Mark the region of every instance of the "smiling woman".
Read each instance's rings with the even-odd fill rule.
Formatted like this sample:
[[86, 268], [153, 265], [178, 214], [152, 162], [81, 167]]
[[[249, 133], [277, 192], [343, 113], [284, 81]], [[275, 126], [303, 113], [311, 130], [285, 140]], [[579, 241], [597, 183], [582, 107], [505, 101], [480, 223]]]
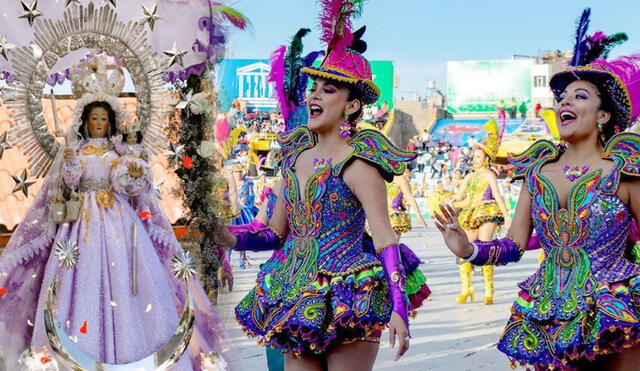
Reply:
[[553, 76], [550, 84], [557, 101], [555, 111], [564, 145], [557, 146], [548, 141], [539, 141], [524, 153], [511, 158], [516, 178], [523, 178], [525, 183], [518, 202], [513, 222], [506, 238], [470, 243], [457, 221], [457, 211], [446, 205], [441, 206], [442, 215], [437, 225], [453, 253], [475, 265], [502, 264], [518, 261], [529, 244], [532, 230], [536, 232], [539, 246], [544, 249], [545, 259], [536, 273], [520, 285], [521, 291], [511, 310], [512, 314], [497, 347], [510, 357], [513, 363], [529, 364], [537, 369], [568, 368], [636, 369], [640, 356], [640, 310], [636, 298], [640, 293], [640, 265], [628, 260], [627, 244], [632, 223], [640, 221], [640, 162], [637, 154], [640, 149], [640, 136], [623, 132], [640, 114], [640, 56], [623, 57], [610, 61], [601, 58], [615, 41], [620, 39], [619, 35], [607, 36], [600, 32], [590, 36], [585, 35], [590, 13], [586, 10], [580, 22], [573, 63], [568, 69]]

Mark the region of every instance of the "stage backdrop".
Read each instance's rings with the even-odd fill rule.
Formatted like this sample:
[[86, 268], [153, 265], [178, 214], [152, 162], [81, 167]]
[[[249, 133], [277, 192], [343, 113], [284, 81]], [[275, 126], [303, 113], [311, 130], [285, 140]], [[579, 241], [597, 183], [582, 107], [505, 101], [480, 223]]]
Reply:
[[[217, 66], [217, 77], [219, 84], [219, 94], [220, 108], [227, 112], [235, 98], [246, 101], [249, 110], [256, 108], [269, 111], [276, 109], [277, 103], [274, 97], [273, 86], [266, 81], [270, 70], [269, 61], [265, 59], [226, 59]], [[381, 90], [381, 96], [377, 103], [379, 105], [386, 101], [392, 109], [393, 106], [394, 68], [392, 61], [371, 61], [374, 81]], [[322, 60], [318, 60], [315, 64], [319, 64]]]
[[502, 99], [507, 107], [514, 97], [519, 106], [523, 101], [529, 104], [531, 100], [531, 66], [535, 64], [533, 60], [525, 60], [464, 61], [447, 63], [447, 93], [448, 111], [452, 113], [475, 112], [497, 112], [495, 107]]

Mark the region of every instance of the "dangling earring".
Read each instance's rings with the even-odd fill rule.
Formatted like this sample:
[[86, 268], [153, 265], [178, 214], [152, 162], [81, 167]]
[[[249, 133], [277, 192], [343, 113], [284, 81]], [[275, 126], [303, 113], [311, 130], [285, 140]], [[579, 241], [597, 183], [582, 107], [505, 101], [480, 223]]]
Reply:
[[344, 121], [340, 127], [340, 135], [342, 138], [346, 138], [350, 136], [351, 134], [351, 124], [348, 119], [348, 115], [346, 113], [345, 115], [345, 119]]
[[598, 121], [597, 124], [597, 128], [598, 126], [599, 131], [602, 131], [603, 123]]

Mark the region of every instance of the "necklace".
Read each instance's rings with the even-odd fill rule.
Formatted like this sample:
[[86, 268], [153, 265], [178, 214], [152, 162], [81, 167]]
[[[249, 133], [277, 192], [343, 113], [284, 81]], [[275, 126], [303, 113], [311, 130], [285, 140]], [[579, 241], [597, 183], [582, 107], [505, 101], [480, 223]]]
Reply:
[[578, 166], [574, 166], [564, 165], [562, 169], [566, 177], [570, 182], [574, 182], [577, 178], [578, 179], [584, 175], [589, 171], [591, 162], [594, 160], [592, 158], [587, 164], [582, 166], [583, 167]]
[[314, 157], [312, 161], [313, 166], [315, 170], [317, 170], [322, 167], [330, 165], [332, 162], [332, 157], [335, 156], [336, 152], [338, 151], [339, 147], [337, 147], [333, 152], [331, 156], [324, 158], [322, 158]]
[[568, 165], [564, 165], [563, 167], [563, 171], [567, 179], [572, 182], [581, 177], [589, 171], [590, 167], [589, 165], [583, 165], [581, 169], [579, 166], [571, 167]]

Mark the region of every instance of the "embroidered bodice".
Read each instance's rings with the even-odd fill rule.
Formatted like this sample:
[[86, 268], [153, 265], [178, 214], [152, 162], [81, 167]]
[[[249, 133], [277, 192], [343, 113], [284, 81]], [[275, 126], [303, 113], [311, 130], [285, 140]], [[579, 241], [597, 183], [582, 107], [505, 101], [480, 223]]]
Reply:
[[600, 169], [589, 172], [576, 180], [569, 191], [566, 207], [561, 207], [556, 190], [551, 181], [539, 171], [546, 163], [557, 160], [561, 150], [549, 141], [536, 142], [527, 152], [513, 159], [517, 176], [525, 178], [526, 185], [532, 197], [531, 213], [534, 229], [546, 254], [546, 258], [536, 273], [521, 285], [535, 301], [530, 315], [540, 320], [551, 318], [572, 318], [581, 311], [586, 309], [588, 299], [600, 284], [621, 281], [640, 274], [640, 266], [630, 262], [624, 256], [632, 216], [630, 210], [616, 195], [621, 174], [638, 175], [638, 150], [640, 146], [640, 136], [626, 133], [613, 137], [604, 149], [602, 156], [615, 162], [612, 169], [606, 174]]
[[466, 183], [466, 194], [469, 199], [471, 208], [484, 202], [494, 200], [493, 194], [489, 183], [484, 180], [479, 174], [473, 173], [469, 178]]
[[330, 276], [338, 276], [352, 273], [364, 268], [381, 264], [373, 253], [363, 251], [362, 240], [366, 217], [361, 204], [343, 180], [342, 175], [348, 164], [356, 158], [360, 158], [376, 166], [384, 177], [389, 181], [395, 175], [404, 173], [405, 162], [413, 158], [413, 154], [396, 149], [382, 134], [372, 130], [359, 131], [349, 142], [354, 148], [352, 153], [336, 165], [326, 164], [316, 167], [314, 174], [304, 184], [300, 184], [293, 167], [299, 154], [315, 145], [315, 139], [307, 127], [300, 127], [282, 140], [282, 145], [286, 152], [282, 162], [285, 207], [288, 217], [289, 232], [283, 247], [282, 252], [286, 259], [278, 273], [272, 275], [274, 289], [269, 293], [274, 298], [284, 294], [284, 300], [294, 300], [302, 287], [316, 278], [319, 273]]
[[81, 142], [79, 149], [78, 158], [82, 167], [77, 170], [81, 172], [80, 176], [79, 189], [82, 192], [95, 191], [101, 189], [110, 189], [111, 164], [120, 156], [113, 150], [111, 143], [105, 138], [92, 138]]

